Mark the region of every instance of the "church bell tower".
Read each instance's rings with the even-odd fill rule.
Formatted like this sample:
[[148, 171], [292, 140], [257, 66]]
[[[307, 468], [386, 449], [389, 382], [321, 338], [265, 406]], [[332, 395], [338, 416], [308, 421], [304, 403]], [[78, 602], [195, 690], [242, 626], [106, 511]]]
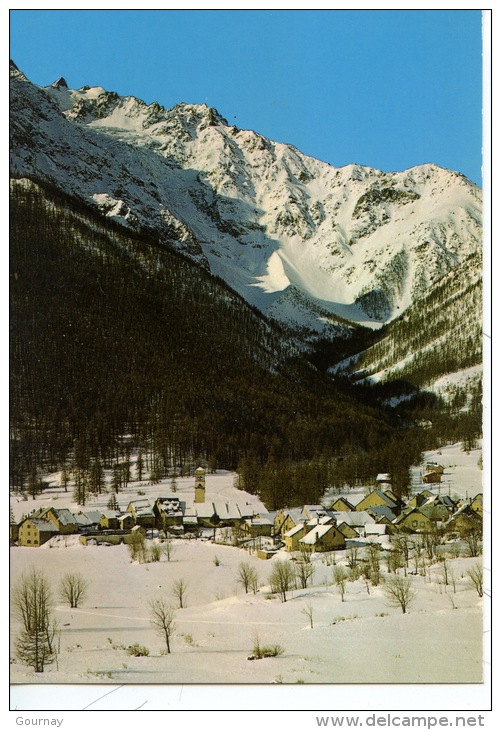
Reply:
[[195, 503], [205, 503], [205, 470], [200, 467], [195, 470]]

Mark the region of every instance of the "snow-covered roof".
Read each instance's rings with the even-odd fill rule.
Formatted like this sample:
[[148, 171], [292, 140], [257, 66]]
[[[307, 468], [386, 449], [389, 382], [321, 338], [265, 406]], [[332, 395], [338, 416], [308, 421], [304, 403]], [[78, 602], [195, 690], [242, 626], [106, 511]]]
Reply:
[[102, 515], [102, 511], [100, 510], [87, 510], [86, 509], [85, 514], [89, 519], [91, 522], [96, 524], [99, 523]]
[[288, 516], [293, 520], [296, 525], [301, 521], [303, 521], [305, 518], [301, 508], [292, 508], [288, 509], [283, 509], [283, 517], [284, 521]]
[[51, 508], [58, 521], [63, 525], [74, 525], [75, 521], [73, 513], [69, 509], [65, 508], [59, 508], [57, 509]]
[[338, 496], [331, 504], [335, 504], [340, 501], [344, 504], [350, 508], [350, 510], [354, 509], [354, 506], [346, 497], [342, 496]]
[[[81, 527], [88, 527], [94, 524], [87, 514], [85, 514], [82, 512], [77, 512], [79, 513], [74, 513], [74, 518], [77, 525]], [[99, 523], [99, 518], [98, 521]]]
[[318, 504], [310, 504], [308, 505], [304, 505], [302, 510], [303, 514], [308, 514], [312, 515], [317, 513], [318, 511], [322, 511], [322, 513], [325, 509], [324, 505]]
[[183, 504], [178, 497], [159, 497], [156, 502], [156, 505], [159, 511], [164, 513], [168, 515], [183, 515]]
[[312, 517], [311, 519], [307, 521], [307, 526], [313, 526], [317, 524], [332, 524], [336, 519], [334, 513], [321, 515], [319, 511], [316, 517]]
[[334, 529], [334, 525], [330, 524], [324, 525], [318, 525], [308, 532], [299, 542], [304, 544], [313, 545], [320, 539], [326, 535], [330, 530]]
[[390, 508], [394, 508], [397, 507], [397, 503], [392, 498], [388, 496], [388, 494], [382, 491], [377, 489], [372, 492], [376, 494], [387, 503]]
[[250, 525], [268, 525], [272, 526], [274, 524], [271, 520], [266, 517], [262, 515], [256, 515], [246, 519], [245, 522]]
[[367, 524], [365, 527], [365, 531], [366, 535], [372, 534], [373, 535], [382, 535], [386, 534], [387, 526], [384, 524], [379, 524]]
[[391, 482], [391, 478], [389, 473], [379, 473], [376, 478], [376, 482]]
[[194, 503], [194, 509], [197, 516], [201, 518], [209, 519], [216, 514], [221, 520], [236, 519], [241, 519], [242, 515], [238, 505], [229, 501], [220, 499], [213, 499], [213, 500], [200, 503]]
[[103, 509], [101, 512], [101, 516], [106, 518], [109, 519], [117, 518], [120, 514], [118, 510]]
[[284, 537], [292, 537], [304, 529], [304, 525], [302, 524], [298, 524], [286, 532], [284, 533]]
[[379, 505], [372, 507], [368, 508], [371, 514], [377, 518], [380, 517], [385, 517], [391, 521], [395, 520], [396, 514], [386, 505]]
[[54, 525], [52, 521], [47, 519], [41, 518], [26, 518], [41, 532], [58, 532], [58, 528]]
[[336, 521], [343, 522], [353, 527], [357, 526], [361, 527], [369, 523], [375, 523], [375, 519], [365, 510], [349, 512], [344, 511], [335, 513]]

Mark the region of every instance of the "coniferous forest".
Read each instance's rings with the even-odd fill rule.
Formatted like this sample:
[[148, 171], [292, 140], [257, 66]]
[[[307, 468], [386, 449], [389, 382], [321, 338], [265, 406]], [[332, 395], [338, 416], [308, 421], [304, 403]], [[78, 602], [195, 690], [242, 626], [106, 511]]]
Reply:
[[[406, 491], [409, 466], [419, 459], [421, 451], [444, 441], [479, 437], [481, 430], [480, 410], [465, 411], [423, 394], [394, 409], [385, 405], [386, 399], [404, 385], [354, 386], [348, 377], [332, 377], [318, 364], [329, 361], [319, 348], [305, 356], [283, 328], [268, 321], [222, 282], [191, 261], [159, 244], [153, 236], [130, 232], [48, 186], [20, 179], [12, 183], [11, 215], [11, 489], [41, 491], [46, 471], [74, 472], [84, 494], [102, 490], [102, 469], [117, 469], [116, 490], [131, 477], [130, 456], [136, 455], [136, 467], [159, 479], [174, 472], [187, 473], [201, 462], [209, 467], [238, 470], [240, 487], [259, 494], [269, 508], [317, 501], [327, 487], [373, 480], [378, 471], [391, 471], [395, 490]], [[351, 347], [346, 340], [329, 342], [329, 357], [338, 350], [340, 359]], [[433, 417], [431, 429], [415, 428], [416, 419]], [[367, 331], [367, 346], [377, 347], [375, 334]], [[353, 332], [359, 348], [363, 333]]]

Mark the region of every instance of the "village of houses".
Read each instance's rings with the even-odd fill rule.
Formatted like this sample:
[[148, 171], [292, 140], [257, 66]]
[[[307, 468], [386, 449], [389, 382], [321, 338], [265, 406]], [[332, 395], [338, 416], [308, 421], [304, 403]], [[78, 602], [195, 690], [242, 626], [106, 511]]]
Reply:
[[[303, 550], [314, 553], [345, 549], [350, 540], [371, 539], [400, 532], [411, 533], [427, 533], [439, 526], [447, 532], [458, 533], [482, 527], [483, 498], [481, 493], [469, 498], [455, 500], [446, 494], [433, 493], [427, 486], [407, 500], [400, 499], [392, 490], [389, 474], [377, 474], [375, 488], [355, 503], [345, 496], [327, 499], [321, 504], [279, 510], [272, 515], [263, 509], [256, 513], [252, 503], [206, 496], [206, 471], [200, 467], [195, 470], [193, 498], [190, 502], [172, 494], [151, 499], [146, 497], [131, 499], [124, 510], [101, 508], [74, 511], [53, 506], [41, 506], [11, 525], [11, 542], [24, 547], [38, 547], [58, 536], [79, 534], [83, 544], [102, 543], [115, 544], [126, 541], [129, 534], [139, 531], [146, 536], [200, 535], [209, 530], [215, 540], [226, 542], [230, 538], [234, 545], [259, 544], [258, 557], [266, 559], [282, 548], [291, 553]], [[444, 467], [438, 464], [429, 464], [422, 480], [425, 485], [441, 484]]]
[[[208, 473], [200, 466], [191, 477], [179, 478], [175, 491], [166, 483], [133, 483], [117, 495], [116, 510], [107, 506], [109, 494], [98, 495], [85, 508], [70, 504], [71, 496], [54, 483], [36, 501], [11, 494], [11, 580], [33, 565], [47, 569], [54, 580], [66, 570], [79, 570], [89, 582], [88, 598], [77, 609], [56, 606], [64, 620], [61, 633], [72, 661], [64, 668], [63, 660], [35, 678], [37, 682], [75, 681], [166, 682], [273, 682], [482, 681], [482, 596], [468, 577], [470, 568], [481, 561], [483, 502], [477, 454], [464, 455], [457, 447], [447, 457], [467, 461], [464, 468], [431, 458], [414, 471], [412, 495], [401, 501], [393, 491], [389, 474], [376, 474], [373, 485], [340, 493], [328, 492], [319, 504], [268, 512], [258, 498], [233, 487], [234, 474]], [[175, 664], [149, 667], [161, 658], [161, 649], [144, 659], [141, 671], [124, 661], [120, 669], [115, 649], [138, 637], [138, 620], [144, 632], [149, 630], [145, 599], [168, 590], [168, 582], [182, 576], [188, 588], [188, 601], [176, 614]], [[289, 586], [283, 601], [278, 599], [270, 586], [271, 567], [282, 561], [312, 563], [306, 581]], [[405, 613], [385, 598], [384, 581], [392, 573], [405, 575], [412, 583], [413, 604]], [[254, 629], [265, 640], [279, 639], [284, 652], [272, 661], [240, 662], [248, 657]], [[170, 543], [174, 554], [155, 563], [131, 557], [130, 544], [138, 534], [146, 545]], [[381, 577], [372, 585], [363, 569], [370, 545], [379, 548]], [[258, 579], [252, 591], [238, 579], [242, 564], [254, 566]], [[358, 646], [368, 630], [373, 638], [365, 662], [350, 652], [350, 645]], [[33, 672], [12, 659], [12, 681], [34, 682]], [[405, 536], [408, 553], [398, 562], [389, 562], [401, 536]], [[395, 649], [395, 640], [406, 627], [417, 634]], [[97, 627], [109, 633], [108, 644], [94, 645]], [[342, 591], [333, 573], [341, 566], [347, 579]], [[433, 553], [425, 554], [429, 534], [435, 535]], [[98, 666], [91, 667], [98, 648], [103, 655]], [[214, 651], [226, 659], [214, 665]], [[474, 549], [467, 537], [475, 534]]]

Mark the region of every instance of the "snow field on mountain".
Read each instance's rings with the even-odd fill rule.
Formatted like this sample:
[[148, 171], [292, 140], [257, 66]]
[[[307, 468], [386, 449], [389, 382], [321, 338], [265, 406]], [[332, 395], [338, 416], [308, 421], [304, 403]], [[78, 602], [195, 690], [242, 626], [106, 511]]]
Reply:
[[[280, 320], [322, 332], [326, 327], [325, 312], [377, 326], [398, 316], [430, 286], [481, 246], [481, 195], [477, 187], [456, 173], [428, 164], [389, 174], [357, 164], [338, 168], [307, 156], [291, 146], [267, 140], [255, 132], [230, 126], [216, 111], [203, 105], [181, 104], [167, 110], [155, 103], [149, 105], [133, 97], [121, 97], [100, 87], [71, 90], [58, 83], [44, 89], [32, 86], [16, 68], [12, 76], [23, 114], [16, 114], [16, 94], [12, 105], [14, 138], [19, 132], [19, 144], [12, 144], [12, 170], [18, 174], [35, 174], [94, 204], [105, 201], [104, 213], [126, 223], [158, 229], [160, 239], [176, 246], [223, 278], [250, 303]], [[284, 295], [289, 288], [298, 290], [305, 300], [297, 307]], [[28, 137], [37, 141], [28, 154], [23, 145]]]

